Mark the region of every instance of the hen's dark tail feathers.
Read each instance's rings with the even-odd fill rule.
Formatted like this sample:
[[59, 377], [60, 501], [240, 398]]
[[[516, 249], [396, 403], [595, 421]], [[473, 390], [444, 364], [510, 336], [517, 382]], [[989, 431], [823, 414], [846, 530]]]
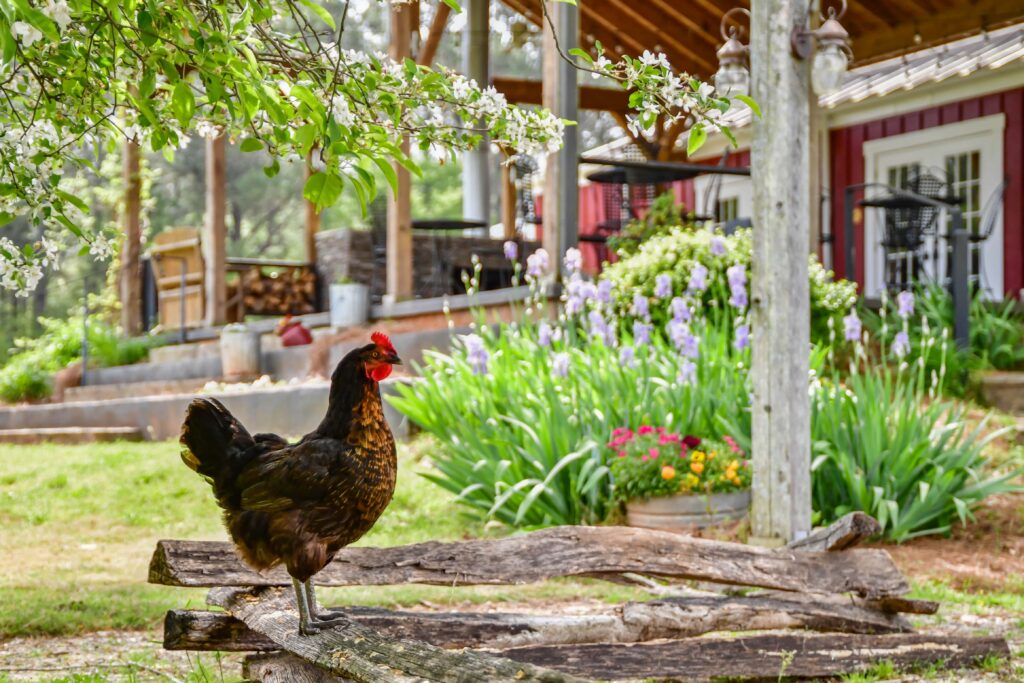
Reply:
[[189, 405], [179, 441], [185, 447], [180, 456], [185, 464], [211, 482], [218, 502], [226, 509], [232, 507], [232, 499], [238, 495], [233, 485], [241, 469], [253, 453], [254, 439], [237, 419], [215, 398], [196, 398]]

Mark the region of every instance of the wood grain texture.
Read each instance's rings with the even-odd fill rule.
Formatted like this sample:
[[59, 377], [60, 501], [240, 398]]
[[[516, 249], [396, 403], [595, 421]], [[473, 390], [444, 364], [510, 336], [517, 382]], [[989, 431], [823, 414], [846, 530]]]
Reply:
[[802, 539], [789, 543], [786, 547], [797, 550], [825, 552], [838, 551], [852, 547], [869, 538], [880, 533], [881, 528], [876, 519], [860, 511], [847, 514], [829, 526], [813, 530], [809, 535]]
[[[783, 672], [786, 677], [826, 677], [864, 669], [883, 661], [890, 661], [899, 667], [943, 661], [948, 668], [968, 666], [989, 655], [1009, 657], [1009, 649], [1005, 639], [998, 637], [931, 636], [922, 634], [868, 635], [792, 633], [759, 635], [736, 638], [706, 638], [638, 644], [605, 644], [531, 647], [506, 650], [502, 654], [517, 661], [552, 667], [579, 676], [595, 679], [627, 680], [640, 679], [706, 680], [713, 678], [753, 677], [775, 681]], [[793, 660], [784, 667], [784, 660], [791, 652]]]
[[290, 654], [278, 652], [247, 656], [243, 662], [243, 676], [245, 680], [260, 683], [349, 683], [350, 679], [333, 675], [312, 663]]
[[[909, 591], [908, 584], [884, 549], [860, 549], [839, 553], [798, 552], [784, 549], [772, 550], [629, 527], [559, 527], [499, 540], [477, 540], [448, 543], [431, 542], [388, 548], [344, 548], [314, 580], [321, 586], [420, 584], [447, 585], [496, 584], [524, 584], [561, 576], [588, 576], [600, 578], [625, 572], [656, 576], [795, 591], [834, 593], [852, 592], [873, 599], [902, 595]], [[243, 565], [228, 542], [160, 541], [151, 560], [149, 582], [182, 586], [254, 586], [291, 585], [288, 575], [279, 568], [260, 575]]]
[[[420, 641], [401, 639], [385, 635], [352, 621], [313, 635], [300, 636], [297, 613], [280, 608], [281, 592], [272, 590], [220, 588], [210, 592], [210, 601], [225, 609], [252, 629], [267, 636], [282, 648], [336, 675], [345, 676], [359, 683], [400, 683], [425, 680], [447, 683], [467, 683], [495, 681], [534, 681], [546, 683], [570, 683], [579, 679], [538, 666], [520, 663], [491, 654], [465, 650], [456, 652], [441, 649]], [[270, 602], [263, 602], [266, 595]]]
[[[697, 636], [716, 631], [741, 631], [795, 628], [856, 633], [883, 633], [908, 632], [912, 629], [905, 619], [831, 596], [817, 596], [808, 600], [796, 595], [733, 597], [728, 596], [671, 598], [619, 605], [602, 614], [562, 615], [456, 612], [441, 613], [401, 611], [364, 607], [349, 607], [341, 610], [360, 624], [390, 637], [419, 639], [442, 648], [474, 647], [500, 648], [521, 646], [613, 642], [633, 642]], [[275, 649], [275, 643], [224, 612], [173, 610], [166, 615], [164, 625], [164, 648], [170, 650], [207, 650], [246, 651]], [[291, 595], [287, 591], [264, 596], [264, 603], [283, 610], [293, 609]]]

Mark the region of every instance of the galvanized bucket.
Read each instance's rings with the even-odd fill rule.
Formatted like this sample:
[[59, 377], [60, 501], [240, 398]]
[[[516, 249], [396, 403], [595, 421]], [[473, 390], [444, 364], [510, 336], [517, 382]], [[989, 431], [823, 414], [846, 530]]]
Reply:
[[626, 504], [628, 526], [673, 531], [682, 531], [694, 528], [702, 528], [729, 521], [740, 519], [746, 515], [751, 501], [751, 495], [749, 490], [732, 493], [719, 493], [707, 495], [678, 495], [652, 498], [645, 500], [635, 499]]

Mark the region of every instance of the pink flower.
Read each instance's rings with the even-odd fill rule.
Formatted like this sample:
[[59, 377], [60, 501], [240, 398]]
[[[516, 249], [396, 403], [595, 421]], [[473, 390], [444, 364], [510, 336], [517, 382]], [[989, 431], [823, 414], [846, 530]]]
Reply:
[[617, 437], [621, 436], [629, 432], [629, 429], [626, 427], [620, 427], [612, 430], [612, 436]]
[[660, 434], [664, 434], [666, 431], [667, 430], [663, 427], [657, 427], [655, 431]]
[[678, 435], [672, 434], [662, 434], [659, 439], [659, 445], [666, 445], [678, 441], [679, 438]]
[[641, 456], [641, 462], [645, 462], [648, 460], [648, 456], [646, 455]]
[[655, 429], [650, 426], [644, 425], [639, 427], [637, 431], [638, 435], [644, 435], [652, 433]]
[[627, 456], [627, 452], [623, 450], [620, 450], [618, 453], [618, 457], [621, 458], [623, 458]]
[[649, 449], [649, 455], [651, 459], [657, 459], [659, 456], [659, 452], [657, 448], [653, 447]]

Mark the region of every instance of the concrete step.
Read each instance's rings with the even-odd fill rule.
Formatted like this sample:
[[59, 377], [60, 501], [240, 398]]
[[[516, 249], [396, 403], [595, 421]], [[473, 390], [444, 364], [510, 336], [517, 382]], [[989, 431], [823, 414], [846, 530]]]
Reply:
[[0, 444], [30, 444], [49, 443], [72, 444], [94, 443], [120, 441], [144, 441], [143, 431], [134, 427], [58, 427], [52, 428], [0, 429]]
[[65, 390], [64, 403], [105, 400], [135, 397], [184, 394], [197, 393], [208, 381], [215, 381], [220, 378], [210, 376], [197, 378], [159, 380], [114, 384], [99, 384], [75, 387], [71, 387]]

